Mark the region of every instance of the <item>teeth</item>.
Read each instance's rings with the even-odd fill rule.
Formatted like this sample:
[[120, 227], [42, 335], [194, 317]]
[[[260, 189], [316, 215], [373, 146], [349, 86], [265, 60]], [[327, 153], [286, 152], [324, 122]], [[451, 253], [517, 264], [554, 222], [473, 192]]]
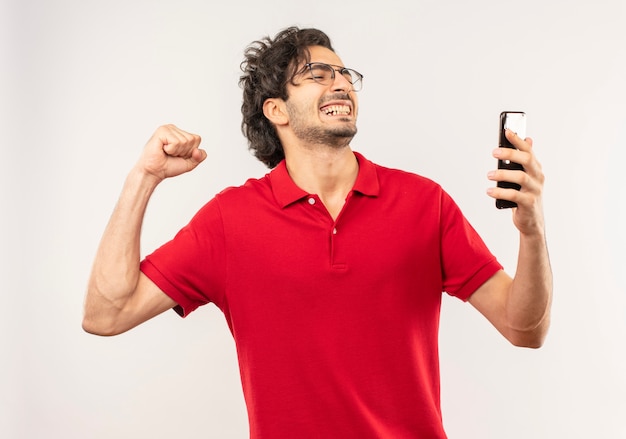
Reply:
[[346, 115], [350, 114], [350, 107], [345, 105], [333, 105], [327, 107], [323, 109], [326, 115]]

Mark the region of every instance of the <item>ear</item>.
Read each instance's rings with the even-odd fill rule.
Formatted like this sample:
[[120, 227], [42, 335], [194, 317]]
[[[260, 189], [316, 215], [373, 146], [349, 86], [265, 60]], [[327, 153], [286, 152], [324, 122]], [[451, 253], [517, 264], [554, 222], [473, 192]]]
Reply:
[[275, 125], [283, 125], [287, 124], [289, 120], [286, 111], [285, 107], [285, 103], [282, 99], [278, 98], [269, 98], [264, 101], [263, 107], [263, 112], [265, 116], [269, 121]]

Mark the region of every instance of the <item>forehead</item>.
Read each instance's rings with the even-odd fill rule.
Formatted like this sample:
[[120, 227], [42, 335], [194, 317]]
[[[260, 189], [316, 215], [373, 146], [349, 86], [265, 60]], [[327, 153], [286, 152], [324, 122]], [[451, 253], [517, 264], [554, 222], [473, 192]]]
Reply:
[[310, 62], [320, 62], [334, 65], [339, 66], [343, 66], [342, 62], [338, 55], [330, 49], [320, 46], [309, 46]]

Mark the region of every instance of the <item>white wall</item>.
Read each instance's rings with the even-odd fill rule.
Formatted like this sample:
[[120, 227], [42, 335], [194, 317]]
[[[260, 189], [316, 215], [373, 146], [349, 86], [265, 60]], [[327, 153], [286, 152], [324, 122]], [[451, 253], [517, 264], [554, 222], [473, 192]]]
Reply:
[[620, 0], [578, 2], [531, 0], [513, 2], [490, 0], [464, 1], [390, 0], [377, 4], [355, 0], [306, 2], [280, 0], [219, 3], [188, 0], [163, 1], [3, 0], [0, 16], [1, 47], [0, 114], [1, 291], [0, 436], [8, 438], [247, 438], [247, 425], [233, 345], [222, 316], [211, 305], [182, 320], [170, 312], [122, 336], [107, 339], [86, 335], [80, 328], [83, 294], [95, 249], [126, 174], [153, 130], [164, 122], [201, 134], [210, 158], [193, 173], [165, 183], [156, 192], [147, 216], [143, 244], [146, 252], [168, 239], [205, 201], [222, 188], [267, 172], [248, 152], [239, 128], [241, 93], [237, 82], [243, 49], [249, 42], [293, 24], [318, 27], [329, 33], [343, 62], [365, 74], [358, 134], [352, 147], [379, 163], [418, 172], [438, 181], [450, 192], [511, 274], [515, 268], [517, 237], [508, 212], [497, 211], [486, 194], [486, 173], [496, 165], [490, 154], [495, 145], [498, 113], [506, 108], [528, 112], [530, 134], [546, 173], [545, 207], [555, 282], [553, 325], [545, 347], [537, 351], [512, 348], [470, 306], [449, 298], [444, 301], [441, 336], [443, 418], [450, 438], [626, 438], [626, 380], [625, 367], [626, 313], [623, 167], [626, 126], [626, 3]]

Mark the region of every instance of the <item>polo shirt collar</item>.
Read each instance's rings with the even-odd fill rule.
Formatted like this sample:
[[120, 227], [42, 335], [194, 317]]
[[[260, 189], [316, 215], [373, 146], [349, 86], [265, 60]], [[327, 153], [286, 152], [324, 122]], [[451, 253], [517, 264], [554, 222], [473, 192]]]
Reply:
[[353, 190], [367, 196], [375, 197], [379, 195], [380, 187], [376, 167], [373, 163], [357, 152], [354, 152], [359, 164], [359, 172]]
[[[310, 195], [310, 194], [297, 186], [290, 177], [287, 169], [285, 160], [282, 160], [269, 175], [272, 191], [277, 201], [283, 208]], [[353, 192], [358, 192], [366, 196], [374, 197], [378, 196], [380, 187], [375, 165], [358, 152], [354, 152], [359, 164], [359, 172], [353, 188]]]

